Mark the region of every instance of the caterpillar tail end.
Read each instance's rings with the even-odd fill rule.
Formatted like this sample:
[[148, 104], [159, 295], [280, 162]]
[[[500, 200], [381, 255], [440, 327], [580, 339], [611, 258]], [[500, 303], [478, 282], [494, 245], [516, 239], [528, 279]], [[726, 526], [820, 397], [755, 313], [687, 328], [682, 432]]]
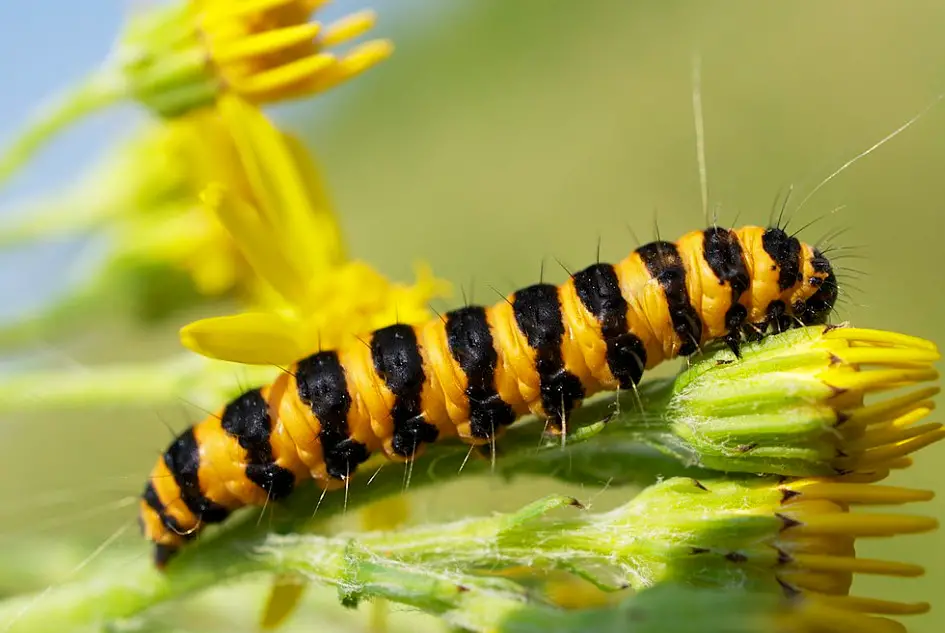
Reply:
[[162, 544], [156, 544], [153, 553], [153, 562], [158, 571], [164, 572], [168, 563], [175, 557], [179, 550], [180, 547]]

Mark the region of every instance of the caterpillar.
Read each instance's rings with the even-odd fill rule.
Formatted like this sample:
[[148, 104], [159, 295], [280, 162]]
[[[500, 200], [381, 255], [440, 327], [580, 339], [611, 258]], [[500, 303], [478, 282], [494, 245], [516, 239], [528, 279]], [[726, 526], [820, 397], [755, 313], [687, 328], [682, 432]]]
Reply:
[[690, 232], [676, 242], [657, 241], [643, 245], [617, 264], [598, 263], [573, 274], [560, 286], [542, 283], [520, 289], [491, 307], [465, 306], [422, 325], [395, 324], [375, 331], [365, 340], [337, 350], [323, 350], [299, 361], [266, 387], [248, 390], [217, 412], [181, 433], [157, 461], [141, 498], [139, 519], [145, 537], [155, 545], [154, 560], [160, 569], [207, 525], [222, 522], [237, 508], [285, 498], [303, 479], [311, 477], [325, 490], [340, 487], [372, 453], [379, 450], [392, 459], [404, 461], [416, 458], [424, 444], [452, 436], [474, 445], [492, 441], [505, 427], [527, 413], [538, 414], [560, 431], [570, 411], [595, 392], [635, 388], [645, 370], [673, 357], [691, 355], [710, 342], [723, 341], [737, 353], [741, 340], [763, 336], [768, 329], [825, 323], [838, 296], [837, 280], [826, 256], [778, 228], [746, 227], [731, 230], [718, 227]]

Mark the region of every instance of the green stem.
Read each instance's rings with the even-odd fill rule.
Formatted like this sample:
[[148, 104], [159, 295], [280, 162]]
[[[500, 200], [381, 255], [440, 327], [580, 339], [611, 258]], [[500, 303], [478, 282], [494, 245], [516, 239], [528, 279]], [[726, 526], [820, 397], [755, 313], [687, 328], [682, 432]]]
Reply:
[[184, 393], [188, 380], [199, 374], [203, 364], [187, 355], [162, 362], [142, 364], [117, 364], [104, 366], [77, 368], [70, 371], [55, 370], [21, 371], [6, 377], [0, 384], [0, 413], [19, 413], [55, 409], [77, 409], [93, 407], [105, 408], [114, 406], [153, 407], [172, 401]]
[[[747, 485], [734, 481], [706, 480], [706, 485], [687, 477], [670, 479], [653, 486], [627, 503], [605, 513], [582, 512], [563, 517], [548, 514], [561, 508], [584, 507], [572, 497], [552, 496], [535, 502], [512, 514], [464, 520], [444, 525], [425, 526], [394, 532], [376, 532], [350, 536], [365, 550], [383, 552], [384, 558], [441, 569], [480, 569], [527, 568], [533, 570], [570, 569], [607, 590], [629, 585], [638, 591], [671, 578], [679, 567], [686, 567], [693, 548], [720, 550], [723, 555], [728, 547], [743, 545], [742, 552], [777, 535], [783, 526], [774, 513], [781, 494], [757, 479]], [[256, 550], [279, 561], [284, 572], [304, 568], [310, 557], [319, 558], [326, 552], [341, 549], [350, 541], [343, 537], [330, 538], [292, 533], [286, 536], [270, 535]], [[725, 558], [706, 555], [700, 558], [698, 575], [688, 571], [689, 579], [698, 578], [707, 585], [724, 586], [732, 582], [724, 572]], [[756, 577], [749, 572], [737, 578], [739, 586], [753, 583], [753, 588], [777, 588], [773, 574], [764, 570], [764, 553], [759, 554], [760, 572]]]
[[113, 104], [126, 96], [126, 86], [123, 77], [111, 69], [103, 69], [95, 72], [73, 87], [37, 109], [32, 117], [6, 147], [0, 153], [0, 186], [20, 168], [48, 141], [67, 126], [90, 114]]
[[55, 300], [51, 305], [43, 306], [34, 312], [0, 323], [0, 349], [5, 353], [27, 349], [38, 344], [47, 343], [54, 339], [61, 339], [80, 331], [96, 316], [104, 316], [107, 312], [104, 306], [114, 303], [110, 289], [100, 280], [96, 279], [70, 289], [66, 295]]
[[[155, 205], [163, 201], [160, 196], [165, 193], [148, 169], [141, 169], [133, 141], [112, 152], [102, 161], [80, 177], [79, 181], [63, 190], [21, 201], [8, 214], [5, 208], [0, 216], [6, 216], [0, 226], [0, 249], [4, 250], [24, 246], [29, 242], [62, 238], [73, 238], [88, 235], [125, 219], [129, 212], [136, 211], [142, 205], [141, 192], [151, 194]], [[138, 163], [138, 169], [128, 169]], [[165, 213], [159, 207], [155, 213]], [[168, 175], [162, 180], [172, 180]]]
[[[391, 560], [357, 544], [323, 540], [306, 552], [262, 549], [229, 569], [218, 571], [214, 580], [220, 583], [251, 567], [256, 571], [287, 569], [338, 589], [342, 604], [355, 607], [361, 600], [383, 599], [426, 612], [459, 629], [479, 633], [533, 633], [617, 630], [633, 633], [715, 633], [760, 632], [781, 606], [776, 596], [735, 591], [698, 590], [670, 583], [632, 596], [615, 607], [566, 612], [539, 599], [512, 581], [434, 569]], [[168, 584], [143, 586], [138, 578], [133, 578], [120, 590], [74, 592], [54, 590], [29, 599], [19, 598], [0, 605], [0, 623], [6, 633], [59, 633], [84, 622], [109, 624], [118, 617], [166, 597]], [[191, 574], [186, 580], [178, 579], [175, 588], [183, 591], [200, 587], [207, 578]]]
[[[236, 396], [235, 375], [251, 383], [269, 381], [277, 370], [269, 367], [251, 367], [210, 360], [187, 352], [167, 359], [145, 363], [122, 363], [79, 368], [67, 371], [57, 370], [19, 371], [4, 378], [0, 383], [0, 414], [63, 409], [91, 409], [118, 406], [150, 408], [167, 404], [181, 398], [212, 410], [220, 402]], [[55, 385], [55, 389], [49, 389], [49, 385]]]

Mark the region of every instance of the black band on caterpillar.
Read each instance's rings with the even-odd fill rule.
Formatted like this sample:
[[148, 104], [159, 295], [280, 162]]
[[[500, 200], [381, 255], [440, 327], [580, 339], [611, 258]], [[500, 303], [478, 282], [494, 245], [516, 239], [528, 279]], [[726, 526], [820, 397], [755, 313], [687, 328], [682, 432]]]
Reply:
[[628, 305], [620, 291], [619, 282], [614, 266], [609, 264], [595, 264], [573, 275], [573, 281], [577, 295], [586, 309], [596, 318], [601, 327], [601, 333], [607, 347], [606, 359], [608, 367], [618, 382], [621, 389], [629, 389], [638, 384], [642, 377], [647, 357], [645, 348], [639, 338], [628, 331], [627, 311]]
[[445, 324], [447, 341], [451, 355], [459, 365], [467, 380], [466, 395], [469, 401], [469, 413], [471, 432], [475, 438], [489, 439], [495, 436], [497, 429], [512, 423], [516, 416], [511, 406], [500, 398], [495, 387], [495, 373], [498, 356], [494, 347], [494, 341], [487, 319], [485, 307], [471, 306], [445, 314]]
[[236, 439], [240, 447], [247, 451], [247, 462], [245, 466], [246, 477], [265, 491], [271, 500], [279, 500], [289, 495], [294, 487], [295, 475], [290, 471], [274, 463], [273, 448], [270, 441], [271, 429], [271, 420], [269, 414], [269, 405], [258, 389], [254, 389], [243, 394], [226, 407], [221, 418], [221, 425], [224, 432]]
[[778, 284], [780, 289], [784, 290], [795, 285], [801, 275], [800, 266], [800, 256], [801, 246], [799, 240], [786, 234], [783, 230], [776, 228], [770, 228], [764, 232], [762, 239], [763, 247], [774, 262], [779, 273]]
[[636, 250], [650, 274], [661, 286], [665, 295], [674, 330], [683, 342], [677, 353], [684, 356], [694, 353], [699, 347], [702, 337], [702, 321], [692, 305], [686, 283], [686, 270], [675, 244], [663, 241], [659, 241], [642, 246]]
[[347, 419], [351, 404], [351, 397], [347, 387], [344, 369], [335, 351], [315, 353], [297, 364], [295, 374], [299, 398], [321, 423], [319, 438], [328, 475], [338, 479], [343, 479], [356, 471], [357, 467], [367, 459], [369, 454], [365, 445], [350, 438]]
[[584, 398], [584, 389], [579, 379], [564, 368], [561, 346], [565, 331], [557, 287], [549, 284], [538, 284], [520, 290], [513, 295], [512, 305], [517, 325], [526, 338], [528, 345], [535, 351], [535, 366], [539, 377], [542, 409], [553, 425], [561, 427], [568, 412]]
[[172, 443], [164, 454], [163, 458], [168, 470], [173, 475], [175, 482], [180, 489], [180, 497], [189, 510], [200, 519], [202, 523], [218, 523], [223, 521], [231, 514], [227, 509], [204, 496], [200, 489], [198, 471], [200, 462], [198, 442], [191, 427], [179, 435]]
[[422, 443], [436, 441], [438, 433], [437, 428], [426, 421], [422, 415], [421, 394], [426, 378], [421, 354], [415, 331], [409, 325], [393, 325], [376, 331], [371, 340], [371, 353], [375, 370], [396, 398], [390, 413], [394, 424], [392, 443], [395, 454], [402, 457], [412, 457]]

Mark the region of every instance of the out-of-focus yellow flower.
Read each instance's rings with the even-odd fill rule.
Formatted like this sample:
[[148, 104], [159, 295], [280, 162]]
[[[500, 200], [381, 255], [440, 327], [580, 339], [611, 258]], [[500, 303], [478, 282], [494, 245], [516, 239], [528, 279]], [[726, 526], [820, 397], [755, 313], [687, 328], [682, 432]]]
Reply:
[[251, 176], [254, 200], [249, 200], [222, 184], [213, 185], [205, 195], [206, 204], [216, 213], [263, 284], [261, 292], [263, 310], [196, 321], [181, 330], [183, 345], [205, 356], [242, 363], [282, 365], [291, 363], [321, 347], [334, 347], [347, 338], [395, 322], [414, 323], [428, 318], [427, 302], [448, 288], [422, 267], [418, 272], [418, 282], [412, 287], [391, 283], [362, 262], [345, 260], [322, 186], [315, 175], [258, 111], [236, 97], [224, 97], [219, 108], [236, 138], [246, 170]]
[[236, 93], [253, 102], [269, 102], [294, 98], [322, 91], [359, 74], [390, 55], [393, 45], [387, 40], [372, 40], [360, 45], [342, 56], [327, 50], [349, 41], [373, 28], [376, 16], [370, 11], [357, 12], [327, 26], [309, 20], [314, 12], [328, 0], [192, 0], [198, 32], [222, 88]]
[[[28, 241], [98, 237], [105, 248], [96, 268], [49, 305], [44, 305], [14, 321], [0, 326], [0, 348], [25, 347], [36, 342], [73, 333], [91, 321], [126, 309], [134, 320], [145, 322], [163, 319], [167, 314], [204, 298], [236, 297], [246, 301], [256, 300], [257, 283], [249, 266], [218, 219], [200, 203], [199, 194], [208, 182], [221, 182], [241, 196], [251, 197], [252, 188], [234, 142], [215, 109], [203, 109], [163, 123], [147, 123], [133, 137], [111, 151], [68, 189], [26, 202], [0, 226], [0, 249], [12, 249]], [[170, 287], [174, 278], [182, 282], [164, 293], [155, 290]]]
[[38, 109], [32, 121], [26, 124], [11, 144], [0, 152], [0, 183], [5, 180], [58, 132], [82, 117], [121, 101], [137, 101], [162, 118], [173, 118], [213, 105], [221, 94], [237, 94], [257, 105], [317, 94], [361, 73], [388, 57], [393, 49], [389, 40], [369, 40], [341, 53], [332, 50], [372, 29], [376, 19], [372, 11], [357, 12], [327, 26], [311, 19], [324, 0], [181, 0], [136, 11], [130, 18], [107, 59], [85, 79], [59, 97]]
[[248, 292], [247, 282], [251, 280], [251, 272], [218, 219], [203, 208], [199, 201], [199, 193], [208, 181], [226, 182], [229, 187], [249, 195], [250, 185], [240, 163], [237, 149], [215, 110], [201, 110], [154, 127], [152, 141], [139, 148], [138, 160], [126, 166], [123, 175], [130, 175], [135, 166], [149, 165], [156, 176], [153, 181], [165, 180], [164, 186], [151, 191], [139, 190], [139, 194], [150, 195], [104, 228], [114, 233], [114, 242], [120, 255], [166, 264], [187, 274], [201, 294], [212, 297], [226, 294], [234, 290]]
[[148, 122], [133, 137], [111, 150], [72, 185], [63, 190], [19, 203], [0, 223], [0, 249], [12, 249], [37, 240], [95, 238], [103, 250], [94, 267], [56, 299], [0, 326], [0, 348], [19, 348], [74, 333], [94, 320], [127, 316], [140, 324], [156, 321], [203, 298], [239, 297], [248, 299], [256, 285], [252, 273], [220, 222], [200, 204], [199, 193], [208, 181], [218, 181], [249, 196], [250, 187], [232, 139], [213, 109], [205, 109], [162, 123]]

